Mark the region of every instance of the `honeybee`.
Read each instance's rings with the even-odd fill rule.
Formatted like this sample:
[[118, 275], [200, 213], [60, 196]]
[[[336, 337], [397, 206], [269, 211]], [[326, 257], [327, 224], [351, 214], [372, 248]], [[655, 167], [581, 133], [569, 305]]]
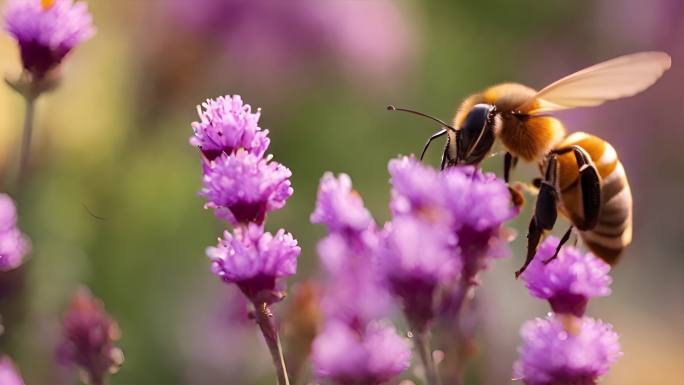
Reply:
[[[650, 87], [671, 65], [671, 56], [662, 52], [643, 52], [623, 56], [594, 65], [567, 76], [537, 91], [522, 84], [506, 83], [493, 86], [466, 98], [460, 106], [451, 125], [431, 116], [417, 111], [389, 106], [388, 109], [409, 112], [437, 121], [443, 127], [428, 139], [421, 154], [421, 161], [432, 141], [443, 136], [447, 137], [441, 164], [442, 168], [465, 164], [478, 165], [490, 152], [497, 138], [507, 150], [504, 157], [504, 179], [508, 184], [511, 169], [516, 165], [518, 159], [539, 164], [542, 177], [537, 179], [538, 194], [527, 237], [528, 245], [525, 263], [516, 273], [517, 278], [532, 261], [542, 237], [553, 228], [559, 212], [570, 221], [571, 225], [560, 240], [552, 261], [575, 227], [586, 245], [594, 254], [613, 265], [632, 238], [632, 195], [625, 172], [614, 148], [607, 142], [596, 136], [580, 132], [568, 135], [562, 122], [548, 114], [556, 111], [580, 107], [598, 106], [606, 101], [632, 96]], [[510, 187], [514, 203], [521, 200], [520, 193]]]

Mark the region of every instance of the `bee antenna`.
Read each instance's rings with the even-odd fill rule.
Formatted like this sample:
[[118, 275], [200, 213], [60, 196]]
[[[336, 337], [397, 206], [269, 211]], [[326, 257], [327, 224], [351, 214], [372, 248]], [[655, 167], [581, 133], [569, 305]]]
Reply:
[[388, 111], [401, 111], [410, 113], [424, 117], [434, 121], [447, 128], [453, 131], [457, 131], [455, 128], [448, 124], [443, 121], [442, 120], [432, 116], [415, 110], [403, 108], [399, 108], [393, 105], [388, 105], [387, 108]]

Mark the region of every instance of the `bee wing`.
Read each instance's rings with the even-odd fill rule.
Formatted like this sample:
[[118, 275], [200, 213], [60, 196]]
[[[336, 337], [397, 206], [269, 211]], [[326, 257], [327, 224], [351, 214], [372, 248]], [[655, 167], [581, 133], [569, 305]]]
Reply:
[[671, 66], [671, 59], [669, 55], [663, 52], [641, 52], [612, 59], [589, 67], [567, 76], [545, 87], [529, 100], [519, 107], [519, 110], [524, 111], [530, 114], [535, 114], [579, 107], [597, 106], [607, 101], [632, 96], [650, 87]]

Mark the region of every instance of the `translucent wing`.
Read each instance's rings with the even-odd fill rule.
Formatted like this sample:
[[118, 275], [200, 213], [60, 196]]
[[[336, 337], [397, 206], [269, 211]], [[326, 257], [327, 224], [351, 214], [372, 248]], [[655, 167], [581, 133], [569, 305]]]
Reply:
[[567, 76], [549, 85], [541, 90], [531, 99], [519, 107], [519, 110], [524, 111], [530, 114], [535, 114], [579, 107], [586, 107], [599, 105], [606, 101], [632, 96], [650, 87], [671, 66], [671, 59], [669, 55], [663, 52], [642, 52], [623, 56], [597, 64]]

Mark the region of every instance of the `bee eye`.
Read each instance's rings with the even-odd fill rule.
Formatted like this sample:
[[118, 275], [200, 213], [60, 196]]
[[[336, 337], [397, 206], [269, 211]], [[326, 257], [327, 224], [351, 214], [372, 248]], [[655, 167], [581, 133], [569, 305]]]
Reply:
[[489, 150], [493, 144], [494, 138], [494, 134], [491, 125], [493, 121], [494, 111], [494, 106], [485, 104], [477, 104], [469, 111], [460, 128], [460, 138], [458, 148], [459, 156], [464, 163], [472, 164], [480, 162]]

